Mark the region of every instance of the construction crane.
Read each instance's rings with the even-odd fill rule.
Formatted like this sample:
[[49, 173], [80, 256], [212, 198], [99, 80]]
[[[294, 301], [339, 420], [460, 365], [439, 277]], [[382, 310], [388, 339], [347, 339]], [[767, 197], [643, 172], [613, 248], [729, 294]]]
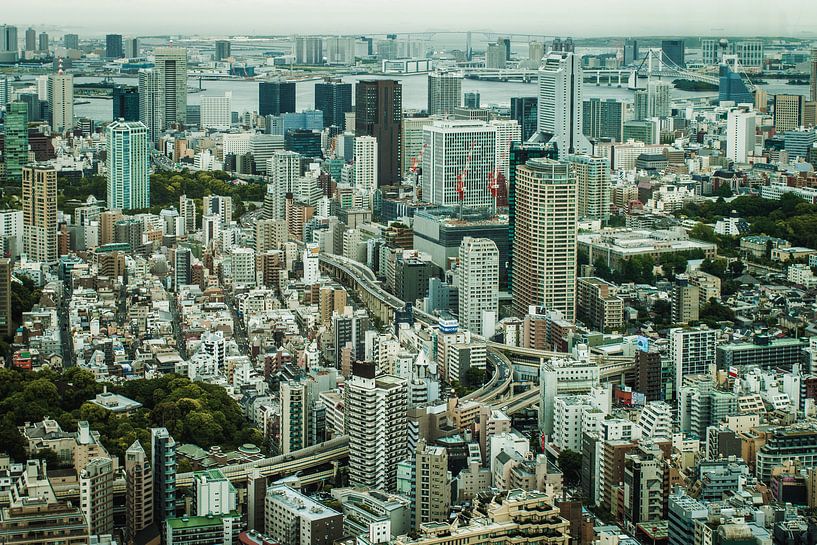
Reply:
[[500, 170], [500, 165], [504, 163], [507, 160], [512, 142], [509, 142], [507, 147], [503, 151], [499, 161], [496, 162], [495, 170], [490, 172], [488, 176], [489, 182], [487, 187], [494, 200], [494, 208], [493, 213], [496, 214], [497, 210], [497, 204], [500, 185], [505, 182], [505, 176]]
[[476, 141], [472, 139], [466, 158], [465, 164], [463, 169], [457, 176], [455, 189], [460, 203], [459, 217], [462, 222], [463, 214], [464, 200], [466, 188], [466, 180], [472, 157], [473, 151], [476, 145]]

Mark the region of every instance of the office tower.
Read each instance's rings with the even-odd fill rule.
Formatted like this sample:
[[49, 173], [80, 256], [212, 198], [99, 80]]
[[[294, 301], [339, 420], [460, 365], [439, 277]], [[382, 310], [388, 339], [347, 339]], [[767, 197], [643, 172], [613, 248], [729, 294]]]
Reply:
[[92, 458], [79, 473], [80, 494], [80, 504], [87, 521], [90, 534], [95, 535], [112, 534], [114, 526], [113, 485], [114, 477], [112, 460], [108, 458]]
[[29, 27], [25, 33], [25, 42], [24, 51], [28, 52], [32, 52], [36, 51], [37, 47], [37, 35], [34, 29]]
[[408, 395], [406, 380], [390, 375], [376, 375], [375, 364], [354, 363], [352, 376], [348, 381], [344, 391], [345, 428], [349, 438], [349, 478], [351, 486], [365, 486], [388, 491], [395, 490], [397, 478], [397, 464], [407, 456], [407, 413]]
[[441, 206], [457, 206], [461, 203], [465, 206], [491, 206], [494, 200], [488, 188], [489, 177], [496, 169], [497, 128], [482, 121], [441, 120], [423, 127], [425, 150], [423, 156], [422, 198], [426, 201]]
[[486, 238], [473, 238], [467, 235], [462, 241], [459, 248], [459, 261], [456, 269], [459, 281], [459, 324], [472, 332], [489, 337], [493, 335], [495, 325], [498, 320], [499, 255], [495, 242]]
[[718, 330], [710, 329], [704, 326], [689, 328], [674, 328], [669, 330], [669, 356], [673, 371], [674, 385], [674, 394], [683, 383], [683, 377], [687, 375], [708, 374], [710, 366], [716, 363], [716, 349], [718, 337]]
[[648, 105], [649, 117], [655, 117], [664, 118], [669, 117], [671, 113], [670, 94], [670, 84], [664, 81], [650, 81], [647, 88], [648, 98]]
[[529, 49], [528, 56], [529, 61], [537, 65], [541, 62], [544, 57], [545, 53], [545, 44], [541, 42], [537, 41], [531, 41], [528, 45]]
[[19, 51], [17, 33], [17, 29], [15, 26], [5, 25], [0, 25], [0, 62], [12, 63], [17, 61], [19, 57]]
[[121, 119], [125, 121], [140, 121], [140, 95], [137, 87], [120, 85], [115, 85], [113, 91], [113, 120]]
[[513, 253], [516, 262], [525, 264], [514, 268], [512, 289], [515, 314], [525, 315], [530, 305], [560, 311], [566, 320], [573, 320], [575, 313], [576, 272], [577, 254], [577, 193], [576, 180], [570, 163], [545, 159], [532, 159], [516, 169], [516, 186], [515, 205], [516, 211]]
[[24, 250], [29, 261], [53, 263], [57, 261], [57, 174], [54, 167], [43, 164], [35, 164], [23, 167], [22, 172], [22, 196], [24, 243]]
[[193, 488], [194, 494], [193, 515], [200, 517], [227, 515], [235, 511], [237, 504], [237, 497], [235, 488], [219, 469], [211, 469], [204, 471], [195, 471], [193, 477]]
[[448, 115], [452, 113], [454, 109], [461, 106], [462, 90], [462, 83], [463, 77], [462, 73], [437, 71], [429, 74], [427, 79], [428, 85], [428, 106], [427, 110], [430, 115]]
[[63, 73], [62, 68], [55, 74], [48, 75], [48, 100], [51, 113], [51, 126], [54, 131], [60, 133], [74, 128], [73, 109], [74, 102], [73, 79], [73, 75]]
[[813, 102], [817, 102], [817, 48], [813, 48], [811, 51], [810, 63], [810, 91], [809, 100]]
[[177, 247], [174, 260], [174, 289], [178, 291], [180, 286], [187, 285], [192, 282], [192, 254], [190, 249], [186, 247]]
[[639, 53], [638, 45], [638, 41], [634, 39], [626, 39], [624, 44], [623, 61], [624, 66], [629, 66], [634, 64], [640, 60]]
[[186, 124], [187, 102], [187, 49], [178, 47], [157, 47], [154, 52], [155, 58], [155, 70], [157, 74], [157, 85], [159, 118], [162, 124], [161, 130], [167, 128], [174, 124]]
[[278, 116], [283, 113], [296, 111], [296, 86], [295, 82], [288, 82], [281, 80], [262, 82], [259, 83], [259, 115], [265, 116], [270, 115]]
[[507, 61], [505, 49], [503, 45], [495, 43], [489, 43], [485, 55], [485, 64], [486, 68], [495, 69], [505, 69]]
[[415, 528], [419, 529], [421, 525], [434, 522], [442, 522], [447, 521], [450, 514], [451, 502], [451, 489], [448, 468], [448, 457], [446, 447], [427, 445], [425, 439], [420, 439], [417, 444], [415, 453], [414, 468], [415, 479], [414, 486], [414, 512]]
[[726, 158], [737, 163], [746, 163], [748, 155], [754, 153], [755, 143], [755, 137], [757, 116], [755, 112], [736, 110], [731, 110], [727, 115], [726, 148]]
[[683, 39], [672, 39], [668, 40], [662, 40], [661, 44], [661, 48], [665, 62], [675, 65], [682, 68], [685, 67], [685, 44]]
[[222, 96], [202, 96], [200, 100], [201, 113], [200, 126], [204, 129], [228, 130], [231, 126], [232, 108], [232, 92], [227, 92]]
[[105, 56], [109, 59], [118, 59], [124, 57], [123, 44], [123, 39], [122, 35], [116, 34], [108, 34], [106, 37], [106, 43]]
[[610, 166], [609, 159], [605, 157], [594, 157], [587, 155], [572, 155], [567, 158], [575, 172], [577, 188], [577, 212], [579, 218], [605, 221], [609, 220], [611, 187], [610, 180]]
[[732, 43], [731, 48], [732, 54], [736, 56], [741, 67], [750, 68], [762, 69], [764, 65], [764, 53], [763, 42], [759, 40], [741, 40]]
[[28, 109], [26, 104], [21, 102], [13, 102], [7, 105], [4, 125], [5, 129], [4, 146], [3, 151], [5, 166], [5, 178], [7, 182], [19, 182], [22, 178], [22, 166], [28, 162]]
[[702, 53], [702, 63], [708, 65], [714, 65], [719, 63], [719, 39], [703, 38], [700, 41]]
[[689, 279], [686, 275], [679, 274], [676, 278], [672, 293], [671, 310], [672, 322], [675, 324], [686, 324], [698, 321], [699, 317], [699, 290], [698, 286], [690, 284]]
[[308, 410], [307, 389], [306, 382], [292, 380], [280, 383], [280, 406], [281, 424], [279, 454], [287, 454], [305, 448], [307, 444], [307, 432]]
[[175, 516], [176, 502], [176, 472], [177, 468], [176, 453], [176, 443], [166, 428], [151, 428], [151, 456], [153, 471], [154, 510], [154, 520], [161, 522], [168, 518]]
[[583, 132], [586, 137], [593, 139], [613, 139], [620, 142], [622, 139], [622, 133], [624, 112], [623, 103], [615, 99], [606, 99], [592, 98], [584, 101], [583, 108]]
[[555, 144], [560, 160], [574, 153], [586, 153], [590, 151], [589, 141], [582, 133], [583, 123], [582, 112], [583, 108], [582, 89], [583, 78], [580, 58], [572, 53], [549, 53], [539, 71], [538, 130], [544, 140]]
[[521, 128], [523, 142], [528, 140], [536, 133], [538, 120], [538, 97], [511, 97], [511, 118], [516, 120]]
[[404, 174], [409, 173], [413, 168], [418, 174], [420, 169], [422, 160], [421, 154], [424, 155], [424, 138], [423, 127], [432, 124], [434, 120], [427, 117], [407, 117], [402, 120], [401, 127], [401, 145], [402, 171]]
[[153, 504], [153, 475], [151, 461], [138, 439], [125, 451], [126, 503], [125, 507], [126, 531], [126, 538], [128, 542], [133, 541], [136, 535], [145, 528], [151, 525], [154, 519]]
[[158, 72], [152, 69], [140, 69], [138, 75], [139, 116], [139, 120], [148, 128], [149, 138], [151, 143], [156, 142], [161, 131], [163, 122], [161, 117], [162, 111], [159, 99]]
[[131, 59], [139, 57], [139, 38], [129, 38], [124, 41], [124, 56], [129, 59]]
[[638, 90], [634, 91], [633, 120], [645, 120], [650, 117], [649, 108], [649, 96], [647, 90]]
[[493, 174], [489, 173], [489, 191], [493, 199], [498, 198], [498, 184], [503, 184], [509, 174], [509, 162], [508, 160], [511, 144], [515, 142], [518, 143], [522, 141], [521, 132], [521, 128], [518, 122], [512, 119], [493, 119], [488, 124], [496, 129], [496, 143], [495, 150], [496, 154], [495, 165], [495, 169]]
[[13, 262], [9, 259], [4, 257], [0, 259], [0, 334], [7, 337], [12, 335], [14, 329], [12, 319], [11, 292], [12, 286], [11, 279], [11, 275], [13, 268]]
[[400, 181], [401, 148], [400, 143], [402, 112], [402, 86], [397, 80], [361, 80], [356, 85], [355, 116], [355, 132], [357, 137], [366, 135], [376, 137], [378, 144], [378, 181], [380, 185], [390, 185]]
[[150, 204], [150, 160], [149, 155], [150, 145], [148, 129], [144, 124], [138, 121], [115, 121], [106, 127], [107, 155], [107, 200], [108, 208], [125, 210], [149, 208]]
[[774, 123], [775, 131], [779, 133], [795, 129], [802, 125], [802, 118], [804, 102], [804, 97], [800, 95], [779, 94], [774, 96]]
[[[750, 104], [754, 104], [754, 97], [739, 73], [733, 71], [728, 64], [722, 63], [719, 67], [719, 102], [731, 101], [737, 104], [741, 104], [745, 103]], [[766, 91], [758, 89], [758, 93]]]
[[63, 44], [66, 49], [79, 50], [79, 38], [77, 34], [73, 34], [69, 33], [64, 35], [63, 40]]
[[38, 35], [38, 51], [45, 53], [49, 53], [49, 37], [47, 33], [43, 32]]
[[295, 63], [299, 65], [323, 65], [323, 43], [322, 38], [311, 36], [297, 36], [295, 40]]
[[352, 84], [338, 81], [326, 80], [315, 85], [315, 110], [323, 112], [323, 127], [336, 126], [345, 131], [345, 113], [354, 111], [352, 105]]
[[317, 131], [297, 129], [291, 129], [286, 132], [284, 136], [284, 149], [290, 151], [296, 152], [304, 157], [315, 158], [322, 158], [321, 133]]
[[465, 108], [469, 108], [476, 109], [480, 108], [480, 103], [481, 103], [479, 91], [472, 91], [464, 93], [463, 104]]
[[356, 188], [366, 192], [373, 193], [378, 187], [378, 173], [377, 169], [378, 149], [378, 143], [376, 138], [369, 136], [359, 136], [355, 137], [354, 150], [354, 183]]
[[228, 40], [215, 40], [215, 46], [214, 61], [218, 62], [223, 61], [231, 57], [231, 42]]

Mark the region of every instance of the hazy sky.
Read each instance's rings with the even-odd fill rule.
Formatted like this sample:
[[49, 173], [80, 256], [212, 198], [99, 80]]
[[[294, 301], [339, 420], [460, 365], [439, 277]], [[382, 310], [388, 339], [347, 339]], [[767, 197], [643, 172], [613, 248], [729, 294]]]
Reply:
[[2, 22], [24, 26], [71, 28], [93, 36], [111, 32], [126, 34], [250, 34], [419, 32], [431, 30], [478, 30], [586, 37], [591, 36], [676, 35], [817, 36], [817, 1], [813, 0], [330, 0], [2, 0]]

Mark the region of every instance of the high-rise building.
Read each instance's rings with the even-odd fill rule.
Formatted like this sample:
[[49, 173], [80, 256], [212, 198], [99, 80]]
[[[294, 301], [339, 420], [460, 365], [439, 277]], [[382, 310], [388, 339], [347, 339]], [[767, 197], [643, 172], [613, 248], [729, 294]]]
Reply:
[[654, 80], [649, 82], [647, 90], [648, 98], [648, 117], [654, 117], [665, 118], [670, 116], [671, 112], [670, 93], [670, 85], [667, 81]]
[[149, 208], [150, 204], [150, 160], [149, 155], [150, 145], [148, 128], [140, 121], [115, 121], [106, 127], [107, 155], [107, 198], [108, 208], [125, 210]]
[[461, 72], [442, 71], [438, 71], [429, 74], [427, 79], [428, 83], [428, 106], [427, 110], [430, 115], [449, 115], [455, 110], [453, 109], [461, 106], [462, 92], [462, 84], [463, 76]]
[[345, 131], [345, 113], [354, 111], [352, 105], [352, 84], [338, 81], [326, 80], [315, 85], [315, 110], [323, 112], [323, 127], [336, 126]]
[[186, 124], [187, 106], [187, 49], [179, 47], [157, 47], [154, 52], [155, 60], [155, 70], [157, 74], [157, 85], [159, 118], [162, 124], [161, 130], [175, 124]]
[[49, 34], [43, 32], [38, 35], [38, 50], [42, 53], [49, 53]]
[[611, 191], [609, 159], [604, 157], [595, 157], [587, 155], [572, 155], [567, 158], [574, 170], [577, 184], [578, 218], [608, 221], [610, 214], [610, 201]]
[[378, 152], [378, 143], [376, 138], [371, 136], [359, 136], [355, 137], [354, 150], [354, 183], [356, 188], [369, 193], [373, 193], [378, 187], [378, 172], [377, 168]]
[[323, 54], [323, 41], [321, 37], [311, 36], [297, 36], [295, 39], [295, 63], [299, 65], [321, 65], [324, 63]]
[[152, 524], [154, 519], [153, 506], [153, 477], [151, 461], [138, 439], [127, 450], [125, 454], [126, 502], [125, 518], [126, 522], [126, 537], [128, 542], [132, 541], [139, 532]]
[[542, 60], [545, 54], [545, 45], [543, 42], [535, 41], [531, 41], [528, 45], [529, 50], [528, 53], [528, 57], [529, 61], [538, 65]]
[[66, 49], [79, 50], [79, 36], [76, 34], [71, 33], [63, 35], [63, 44]]
[[419, 171], [422, 159], [421, 154], [425, 154], [424, 136], [423, 127], [434, 122], [433, 118], [423, 117], [407, 117], [402, 120], [401, 125], [401, 142], [402, 174], [408, 173], [413, 169]]
[[9, 25], [0, 25], [0, 62], [12, 63], [17, 61], [19, 57], [19, 48], [17, 32], [17, 27]]
[[108, 34], [106, 37], [106, 45], [105, 56], [109, 59], [118, 59], [124, 57], [123, 40], [122, 34]]
[[702, 54], [702, 62], [707, 65], [714, 65], [719, 63], [719, 40], [712, 38], [702, 38], [700, 42]]
[[716, 363], [716, 349], [718, 337], [718, 331], [704, 326], [690, 328], [672, 328], [669, 333], [669, 355], [673, 372], [674, 386], [673, 393], [677, 392], [683, 382], [683, 376], [705, 374], [709, 372], [709, 366]]
[[301, 173], [301, 154], [289, 151], [276, 151], [268, 161], [267, 175], [273, 179], [267, 192], [272, 194], [271, 207], [265, 206], [265, 219], [285, 219], [286, 195], [294, 191], [294, 183]]
[[586, 137], [593, 139], [609, 138], [620, 142], [622, 139], [622, 133], [624, 114], [623, 102], [611, 98], [607, 99], [592, 98], [584, 101], [583, 110], [583, 132]]
[[470, 91], [464, 93], [463, 98], [463, 106], [466, 108], [476, 109], [480, 108], [481, 101], [480, 92], [478, 91]]
[[184, 224], [184, 234], [192, 234], [196, 229], [196, 207], [194, 199], [186, 197], [186, 195], [180, 195], [179, 216], [181, 217]]
[[374, 136], [378, 143], [378, 181], [380, 185], [390, 185], [400, 181], [401, 148], [400, 143], [402, 112], [402, 86], [397, 80], [361, 80], [356, 84], [355, 117], [355, 132], [357, 136]]
[[774, 96], [774, 125], [776, 132], [780, 133], [798, 128], [802, 125], [802, 117], [804, 106], [804, 98], [802, 95], [782, 94], [778, 94]]
[[506, 51], [504, 45], [497, 43], [489, 43], [485, 55], [485, 64], [486, 68], [503, 69], [506, 67], [507, 61]]
[[280, 383], [280, 413], [281, 417], [280, 430], [280, 441], [279, 450], [280, 454], [287, 454], [305, 448], [307, 444], [307, 429], [308, 413], [307, 386], [305, 381], [288, 381]]
[[[496, 145], [495, 149], [496, 153], [495, 168], [494, 174], [489, 174], [489, 182], [490, 182], [493, 176], [495, 184], [503, 183], [507, 178], [509, 174], [509, 154], [512, 143], [518, 143], [522, 142], [521, 127], [516, 119], [493, 119], [488, 124], [496, 129]], [[489, 183], [489, 192], [494, 200], [498, 197], [498, 187], [491, 188], [491, 183]]]
[[543, 140], [555, 144], [560, 159], [566, 158], [569, 154], [590, 152], [590, 143], [582, 133], [583, 125], [583, 109], [582, 86], [583, 78], [580, 58], [572, 53], [549, 53], [539, 71], [538, 130]]
[[150, 142], [155, 144], [162, 130], [163, 121], [161, 116], [164, 110], [160, 107], [159, 92], [159, 81], [158, 72], [153, 69], [140, 69], [138, 75], [139, 119], [148, 129]]
[[699, 291], [699, 287], [690, 283], [689, 278], [685, 275], [677, 275], [672, 294], [671, 309], [672, 322], [675, 324], [687, 324], [698, 321], [699, 317], [699, 304], [700, 300]]
[[726, 158], [737, 163], [746, 163], [748, 155], [754, 152], [756, 138], [755, 137], [757, 116], [755, 112], [743, 110], [731, 110], [727, 115], [726, 148]]
[[202, 96], [200, 100], [201, 111], [200, 126], [204, 129], [228, 130], [232, 124], [232, 93], [228, 91], [222, 96]]
[[460, 244], [457, 271], [459, 282], [459, 323], [470, 331], [488, 337], [493, 336], [495, 324], [498, 320], [499, 253], [497, 246], [492, 240], [485, 238], [474, 238], [466, 236]]
[[214, 61], [219, 62], [227, 59], [231, 57], [231, 42], [228, 40], [215, 40], [215, 46]]
[[633, 65], [636, 61], [640, 60], [638, 45], [638, 41], [634, 39], [626, 39], [624, 44], [623, 61], [623, 65], [628, 66]]
[[174, 289], [178, 290], [180, 286], [187, 285], [192, 282], [192, 253], [190, 249], [186, 247], [177, 247], [174, 259]]
[[25, 39], [24, 52], [32, 52], [36, 51], [37, 47], [37, 33], [33, 28], [29, 27], [25, 33]]
[[415, 528], [419, 529], [421, 525], [434, 522], [443, 522], [448, 520], [451, 507], [451, 489], [448, 468], [448, 455], [445, 447], [427, 445], [425, 439], [420, 439], [416, 446], [414, 465], [415, 483], [414, 512]]
[[232, 222], [232, 210], [233, 206], [232, 201], [232, 197], [228, 196], [208, 195], [202, 198], [202, 214], [213, 214], [219, 217], [221, 226], [229, 226]]
[[547, 159], [532, 159], [516, 169], [515, 228], [513, 247], [514, 260], [526, 266], [514, 267], [512, 287], [514, 310], [518, 315], [525, 315], [531, 306], [560, 311], [566, 320], [573, 320], [575, 313], [577, 247], [577, 187], [575, 175], [569, 162]]
[[140, 95], [137, 87], [120, 85], [116, 85], [113, 90], [113, 120], [121, 119], [125, 121], [140, 121]]
[[57, 74], [49, 74], [48, 81], [48, 100], [51, 113], [51, 126], [54, 131], [60, 133], [74, 128], [74, 117], [73, 108], [74, 102], [73, 79], [73, 75], [63, 73], [61, 67]]
[[[755, 98], [738, 72], [732, 70], [726, 62], [719, 65], [719, 95], [718, 97], [720, 102], [729, 101], [739, 104], [747, 103], [752, 105], [755, 101]], [[758, 92], [765, 92], [760, 88]]]
[[669, 39], [661, 41], [661, 49], [665, 60], [679, 67], [684, 68], [685, 66], [685, 44], [683, 39]]
[[80, 492], [80, 504], [87, 521], [90, 534], [95, 535], [112, 534], [114, 526], [114, 512], [113, 489], [114, 473], [112, 459], [99, 457], [91, 459], [80, 472], [79, 476]]
[[388, 375], [376, 375], [374, 364], [356, 363], [353, 367], [353, 373], [344, 390], [345, 428], [349, 438], [349, 478], [351, 486], [364, 486], [389, 491], [396, 489], [398, 463], [407, 457], [407, 413], [408, 393], [406, 380]]
[[228, 515], [236, 510], [237, 504], [237, 497], [235, 488], [219, 469], [211, 469], [204, 471], [195, 471], [193, 477], [194, 502], [193, 507], [194, 515], [200, 517]]
[[282, 80], [268, 81], [259, 83], [259, 115], [265, 116], [270, 115], [278, 116], [284, 113], [296, 111], [296, 98], [295, 82], [289, 82]]
[[465, 206], [489, 206], [494, 202], [488, 187], [489, 177], [496, 169], [497, 128], [482, 121], [441, 120], [423, 127], [425, 150], [423, 156], [422, 198], [426, 201], [441, 206], [456, 206], [461, 203]]
[[742, 40], [731, 43], [731, 52], [737, 57], [739, 63], [742, 67], [749, 68], [762, 69], [764, 65], [764, 49], [762, 40]]
[[810, 63], [810, 91], [809, 100], [812, 102], [817, 102], [817, 48], [813, 48], [811, 51]]
[[22, 166], [28, 162], [29, 149], [28, 134], [28, 106], [22, 102], [13, 102], [7, 105], [4, 123], [5, 132], [3, 153], [5, 165], [5, 178], [7, 182], [19, 182], [22, 178]]
[[511, 118], [516, 120], [521, 128], [521, 136], [523, 143], [528, 140], [536, 133], [538, 120], [538, 97], [511, 97]]
[[29, 260], [37, 262], [56, 263], [57, 257], [57, 172], [53, 166], [42, 164], [35, 164], [22, 167], [22, 196], [24, 243], [24, 250]]
[[11, 303], [11, 291], [12, 287], [11, 280], [11, 276], [13, 265], [11, 259], [5, 258], [0, 258], [0, 333], [4, 336], [11, 336], [13, 332], [12, 310]]
[[166, 428], [151, 428], [152, 441], [151, 448], [151, 455], [153, 471], [154, 519], [158, 521], [162, 521], [175, 516], [176, 500], [176, 471], [177, 467], [176, 452], [176, 443]]
[[134, 37], [124, 40], [124, 56], [129, 59], [131, 59], [139, 57], [140, 50], [139, 43], [139, 39]]

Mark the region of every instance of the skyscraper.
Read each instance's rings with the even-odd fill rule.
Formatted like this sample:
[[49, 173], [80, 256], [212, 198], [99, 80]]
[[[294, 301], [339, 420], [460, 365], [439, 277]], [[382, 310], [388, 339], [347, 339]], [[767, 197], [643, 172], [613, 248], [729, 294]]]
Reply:
[[297, 36], [295, 39], [295, 62], [299, 65], [319, 65], [323, 64], [323, 43], [322, 38], [313, 36]]
[[683, 39], [669, 39], [667, 40], [662, 40], [661, 45], [661, 49], [665, 60], [682, 68], [685, 67], [685, 43]]
[[17, 27], [8, 25], [0, 25], [0, 62], [17, 62], [19, 55], [19, 48], [17, 32]]
[[57, 176], [55, 168], [49, 165], [41, 164], [34, 164], [23, 167], [22, 172], [22, 198], [24, 241], [24, 249], [29, 261], [55, 263], [57, 259]]
[[51, 113], [51, 126], [54, 131], [60, 133], [74, 128], [74, 118], [73, 108], [74, 102], [73, 79], [73, 75], [65, 74], [61, 67], [56, 74], [50, 74], [48, 78], [48, 100]]
[[516, 120], [521, 128], [522, 134], [522, 141], [525, 142], [536, 133], [538, 120], [538, 97], [511, 97], [511, 118]]
[[568, 162], [537, 158], [516, 169], [516, 210], [513, 252], [515, 261], [526, 265], [514, 267], [512, 291], [514, 312], [518, 315], [526, 314], [530, 305], [560, 311], [566, 320], [574, 319], [575, 311], [577, 248], [577, 193], [576, 180], [571, 166]]
[[108, 208], [125, 210], [149, 208], [150, 204], [150, 169], [149, 156], [150, 144], [148, 127], [138, 121], [125, 121], [117, 120], [106, 126], [107, 156], [107, 200]]
[[811, 51], [810, 66], [810, 101], [814, 102], [817, 101], [817, 48], [813, 48]]
[[355, 188], [372, 193], [378, 188], [378, 173], [377, 169], [378, 151], [378, 143], [376, 138], [369, 136], [360, 136], [355, 137], [354, 150], [354, 172]]
[[583, 114], [583, 132], [586, 137], [593, 139], [610, 138], [620, 142], [622, 140], [623, 114], [623, 103], [615, 99], [611, 98], [603, 100], [595, 97], [584, 101]]
[[700, 42], [702, 54], [702, 63], [709, 65], [714, 65], [719, 63], [719, 40], [712, 38], [702, 38]]
[[346, 432], [349, 436], [349, 478], [351, 486], [365, 486], [388, 491], [396, 490], [397, 466], [407, 455], [407, 423], [408, 391], [405, 379], [389, 375], [376, 375], [375, 365], [367, 363], [354, 363], [353, 373], [344, 390], [344, 402]]
[[190, 249], [186, 247], [177, 247], [174, 259], [174, 288], [177, 292], [180, 286], [187, 285], [192, 282], [192, 254]]
[[120, 85], [115, 85], [113, 91], [113, 120], [122, 119], [126, 121], [140, 121], [140, 95], [137, 87]]
[[664, 81], [653, 80], [649, 82], [647, 90], [648, 96], [648, 103], [649, 117], [655, 117], [664, 118], [669, 117], [671, 113], [670, 94], [670, 84]]
[[463, 100], [463, 106], [466, 108], [471, 108], [475, 109], [480, 108], [481, 101], [480, 92], [478, 91], [473, 91], [464, 93]]
[[129, 38], [124, 41], [124, 57], [131, 59], [135, 58], [139, 56], [139, 38]]
[[36, 51], [37, 45], [37, 33], [33, 28], [29, 27], [25, 33], [25, 41], [24, 50], [27, 52], [32, 52]]
[[42, 53], [49, 53], [49, 36], [47, 33], [43, 32], [38, 35], [38, 50]]
[[202, 96], [200, 100], [201, 114], [200, 124], [203, 129], [227, 130], [231, 127], [232, 101], [232, 93], [228, 91], [222, 96]]
[[231, 42], [228, 40], [215, 40], [215, 49], [214, 60], [217, 62], [222, 61], [231, 57]]
[[12, 312], [11, 301], [11, 275], [13, 268], [12, 260], [4, 257], [0, 259], [0, 333], [4, 336], [11, 336], [13, 332]]
[[560, 160], [574, 153], [585, 153], [590, 151], [590, 143], [582, 133], [583, 125], [583, 101], [582, 96], [583, 76], [580, 58], [571, 52], [552, 52], [546, 58], [539, 70], [538, 130], [543, 141], [555, 144]]
[[278, 116], [284, 113], [296, 111], [296, 86], [295, 82], [289, 82], [282, 80], [259, 82], [259, 115], [265, 116], [270, 115]]
[[457, 271], [459, 282], [459, 323], [471, 332], [481, 335], [492, 336], [495, 324], [498, 320], [499, 253], [495, 242], [486, 238], [473, 238], [466, 235], [460, 244]]
[[355, 132], [357, 136], [369, 135], [378, 139], [378, 180], [380, 185], [390, 185], [400, 181], [401, 148], [400, 143], [402, 112], [402, 86], [397, 80], [361, 80], [356, 85], [355, 116]]
[[161, 117], [162, 111], [160, 105], [158, 87], [158, 72], [152, 69], [140, 69], [138, 75], [139, 116], [139, 120], [148, 128], [149, 136], [151, 143], [156, 142], [161, 131], [163, 122]]
[[280, 446], [279, 450], [280, 454], [285, 454], [305, 448], [307, 444], [308, 400], [307, 401], [308, 390], [305, 381], [290, 380], [280, 383], [280, 413], [281, 417]]
[[623, 65], [628, 66], [633, 64], [640, 59], [639, 54], [638, 44], [637, 40], [633, 39], [626, 39], [624, 44], [623, 61]]
[[22, 178], [22, 166], [28, 162], [28, 106], [22, 102], [13, 102], [7, 105], [4, 125], [5, 129], [4, 148], [3, 152], [6, 170], [6, 182], [19, 182]]
[[774, 96], [774, 127], [777, 132], [783, 132], [795, 129], [801, 126], [804, 102], [804, 98], [802, 95], [784, 94], [778, 94]]
[[567, 158], [573, 167], [576, 176], [577, 186], [577, 212], [579, 218], [608, 221], [610, 213], [610, 166], [609, 159], [602, 157], [594, 157], [587, 155], [571, 155]]
[[166, 428], [151, 428], [152, 443], [151, 448], [151, 455], [153, 471], [154, 519], [158, 521], [163, 521], [168, 518], [175, 516], [176, 498], [176, 471], [177, 467], [176, 452], [176, 443]]
[[545, 53], [545, 44], [541, 42], [537, 41], [531, 41], [528, 45], [529, 49], [528, 56], [529, 61], [537, 65], [541, 62], [544, 57]]
[[158, 76], [157, 86], [158, 90], [158, 107], [162, 124], [162, 130], [176, 123], [186, 124], [187, 102], [187, 49], [178, 47], [156, 47], [155, 52], [155, 69]]
[[108, 34], [106, 37], [106, 48], [105, 50], [106, 58], [111, 59], [118, 59], [124, 57], [123, 44], [123, 37], [119, 34]]
[[150, 459], [138, 439], [127, 450], [125, 454], [126, 500], [126, 539], [131, 542], [139, 532], [152, 524], [154, 519], [153, 504], [153, 473]]
[[352, 105], [352, 84], [338, 81], [326, 80], [315, 85], [315, 110], [320, 110], [323, 114], [323, 120], [324, 127], [335, 126], [345, 130], [345, 113], [354, 111]]
[[68, 33], [63, 36], [63, 44], [66, 49], [70, 49], [77, 50], [79, 49], [79, 38], [77, 34]]
[[428, 111], [429, 115], [448, 115], [452, 113], [454, 109], [461, 106], [462, 92], [462, 81], [463, 77], [462, 73], [437, 71], [428, 75]]
[[749, 153], [754, 153], [757, 116], [756, 112], [737, 110], [732, 110], [727, 115], [726, 148], [726, 158], [737, 163], [746, 163]]

